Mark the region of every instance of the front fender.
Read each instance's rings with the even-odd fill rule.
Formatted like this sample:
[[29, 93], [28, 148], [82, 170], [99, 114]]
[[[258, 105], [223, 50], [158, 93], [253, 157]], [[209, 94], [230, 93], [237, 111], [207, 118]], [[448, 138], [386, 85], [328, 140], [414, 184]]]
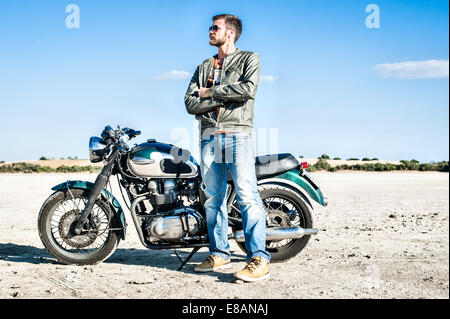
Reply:
[[[125, 240], [126, 230], [127, 224], [126, 224], [124, 212], [120, 204], [116, 198], [107, 190], [103, 188], [101, 195], [104, 200], [109, 203], [115, 214], [119, 217], [118, 220], [122, 229], [120, 233], [122, 239]], [[84, 189], [91, 190], [95, 183], [85, 181], [81, 181], [77, 180], [78, 181], [70, 181], [64, 182], [53, 187], [52, 186], [52, 190], [57, 191], [63, 190], [68, 188], [73, 189]]]
[[286, 183], [296, 188], [300, 191], [305, 191], [312, 199], [318, 203], [323, 206], [327, 206], [328, 202], [326, 197], [323, 194], [319, 187], [310, 179], [304, 176], [301, 176], [297, 169], [293, 169], [277, 176], [262, 180], [258, 181], [261, 185], [269, 182]]

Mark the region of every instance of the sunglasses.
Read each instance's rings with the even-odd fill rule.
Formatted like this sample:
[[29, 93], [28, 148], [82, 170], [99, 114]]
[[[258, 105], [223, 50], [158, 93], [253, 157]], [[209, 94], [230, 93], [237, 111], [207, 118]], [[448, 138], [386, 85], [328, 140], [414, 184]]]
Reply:
[[212, 25], [214, 26], [209, 27], [209, 31], [213, 31], [215, 32], [219, 30], [220, 29], [224, 29], [216, 25]]

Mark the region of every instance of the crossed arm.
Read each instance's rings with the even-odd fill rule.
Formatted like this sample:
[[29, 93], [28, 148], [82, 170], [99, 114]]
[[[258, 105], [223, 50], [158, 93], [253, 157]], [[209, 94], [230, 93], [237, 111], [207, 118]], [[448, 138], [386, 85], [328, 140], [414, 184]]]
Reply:
[[202, 93], [202, 96], [200, 96], [200, 90], [204, 90], [204, 88], [200, 88], [198, 74], [199, 76], [199, 68], [198, 66], [191, 80], [187, 91], [184, 98], [186, 109], [188, 113], [194, 115], [198, 115], [212, 110], [218, 106], [222, 105], [224, 101], [218, 100], [214, 100], [209, 97], [205, 97], [205, 94]]
[[242, 80], [236, 83], [215, 86], [211, 88], [200, 88], [198, 75], [199, 73], [199, 68], [198, 67], [192, 78], [185, 96], [185, 103], [188, 113], [196, 115], [213, 110], [218, 106], [222, 106], [224, 101], [244, 101], [255, 97], [256, 91], [260, 76], [260, 69], [259, 56], [253, 52], [245, 62], [243, 76]]

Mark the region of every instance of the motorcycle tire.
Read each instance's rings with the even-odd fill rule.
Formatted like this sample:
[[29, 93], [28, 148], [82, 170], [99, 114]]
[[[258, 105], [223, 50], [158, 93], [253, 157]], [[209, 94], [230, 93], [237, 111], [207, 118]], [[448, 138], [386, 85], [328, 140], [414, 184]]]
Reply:
[[[279, 198], [288, 201], [297, 208], [300, 217], [300, 221], [299, 225], [294, 225], [304, 228], [313, 228], [313, 217], [311, 213], [311, 208], [306, 204], [298, 193], [291, 188], [277, 184], [265, 184], [258, 187], [260, 195], [263, 202], [267, 199], [272, 198]], [[271, 247], [271, 242], [266, 242], [266, 248], [271, 256], [271, 262], [281, 262], [292, 258], [302, 251], [307, 244], [311, 236], [303, 236], [302, 238], [289, 240], [287, 244], [283, 246], [275, 248]], [[245, 243], [237, 242], [240, 249], [247, 253], [245, 246]], [[285, 213], [281, 210], [279, 211]]]
[[[116, 230], [108, 230], [108, 228], [115, 228], [119, 227], [110, 205], [100, 198], [96, 200], [93, 210], [97, 208], [97, 212], [101, 212], [109, 220], [105, 230], [101, 235], [103, 236], [107, 232], [106, 237], [103, 243], [93, 251], [89, 251], [88, 246], [81, 248], [76, 246], [84, 246], [76, 241], [78, 237], [88, 242], [83, 245], [89, 244], [95, 236], [92, 246], [100, 235], [91, 234], [78, 236], [74, 235], [68, 236], [61, 236], [61, 232], [74, 227], [76, 219], [82, 209], [74, 209], [68, 212], [66, 208], [60, 210], [65, 213], [60, 219], [67, 218], [66, 222], [60, 220], [58, 226], [55, 225], [55, 221], [52, 219], [56, 212], [60, 207], [64, 207], [64, 203], [71, 201], [75, 204], [78, 199], [78, 205], [82, 202], [86, 203], [89, 195], [89, 190], [83, 189], [72, 189], [70, 190], [58, 191], [51, 195], [44, 203], [40, 211], [38, 219], [38, 225], [39, 235], [44, 246], [57, 260], [65, 264], [76, 265], [93, 265], [102, 262], [113, 254], [117, 247], [120, 241], [119, 232]], [[67, 246], [73, 250], [78, 250], [78, 252], [68, 250]], [[79, 252], [84, 250], [88, 252]]]

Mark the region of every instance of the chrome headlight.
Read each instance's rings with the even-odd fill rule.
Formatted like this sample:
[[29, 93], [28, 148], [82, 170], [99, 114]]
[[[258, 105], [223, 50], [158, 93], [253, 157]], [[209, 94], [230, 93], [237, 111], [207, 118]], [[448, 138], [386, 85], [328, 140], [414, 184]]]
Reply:
[[103, 157], [109, 153], [109, 148], [108, 148], [106, 143], [99, 137], [91, 137], [89, 143], [89, 153], [90, 161], [93, 163], [101, 162], [103, 159]]

